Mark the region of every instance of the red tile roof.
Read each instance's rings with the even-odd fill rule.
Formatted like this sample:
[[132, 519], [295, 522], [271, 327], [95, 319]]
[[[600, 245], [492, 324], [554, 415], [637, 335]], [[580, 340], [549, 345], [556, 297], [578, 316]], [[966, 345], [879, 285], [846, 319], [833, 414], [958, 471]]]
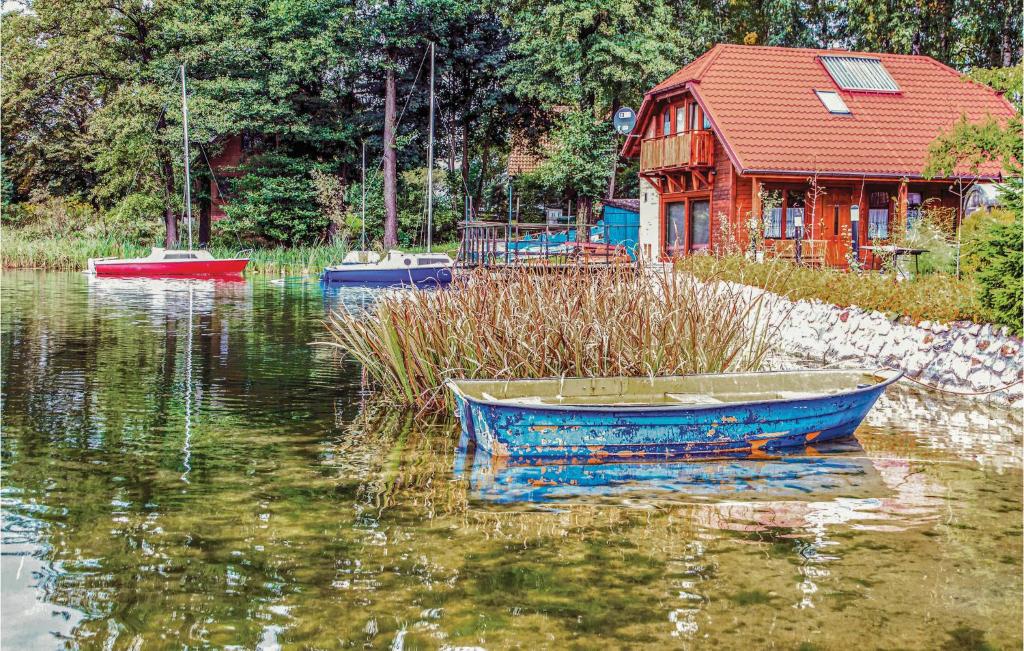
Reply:
[[[750, 46], [719, 44], [654, 88], [645, 97], [634, 134], [627, 142], [624, 153], [635, 155], [645, 119], [659, 97], [688, 86], [711, 118], [735, 165], [745, 172], [814, 173], [919, 177], [924, 167], [929, 143], [964, 114], [973, 121], [990, 115], [1005, 119], [1015, 113], [1010, 103], [992, 89], [964, 79], [960, 73], [926, 56], [867, 54], [880, 60], [901, 89], [898, 93], [846, 91], [839, 88], [818, 58], [823, 55], [847, 55], [862, 54], [844, 51]], [[837, 90], [853, 115], [829, 114], [816, 95], [814, 90]], [[1001, 172], [997, 164], [982, 168], [983, 174], [995, 176]]]

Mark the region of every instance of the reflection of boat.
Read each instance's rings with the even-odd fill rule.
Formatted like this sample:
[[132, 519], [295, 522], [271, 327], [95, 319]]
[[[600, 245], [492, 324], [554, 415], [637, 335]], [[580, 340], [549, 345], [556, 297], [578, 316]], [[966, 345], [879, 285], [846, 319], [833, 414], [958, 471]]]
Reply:
[[902, 375], [894, 370], [815, 370], [636, 378], [590, 378], [522, 380], [456, 380], [447, 382], [455, 397], [462, 428], [483, 450], [502, 456], [625, 458], [654, 458], [696, 454], [757, 453], [851, 436], [884, 389]]
[[250, 303], [252, 289], [242, 276], [224, 276], [198, 279], [181, 277], [156, 278], [148, 277], [88, 276], [89, 302], [105, 311], [113, 309], [129, 313], [137, 317], [143, 315], [161, 324], [169, 316], [179, 318], [182, 305], [187, 303], [191, 294], [194, 298], [195, 314], [212, 314], [217, 301]]
[[468, 477], [473, 498], [502, 503], [560, 501], [579, 499], [624, 498], [641, 495], [646, 499], [658, 498], [660, 494], [670, 500], [779, 500], [822, 499], [854, 496], [880, 498], [890, 494], [872, 463], [855, 444], [846, 449], [809, 448], [795, 450], [793, 454], [767, 459], [754, 459], [739, 454], [706, 462], [706, 457], [668, 462], [616, 461], [605, 463], [569, 463], [531, 458], [503, 458], [464, 449], [456, 465], [456, 474]]
[[150, 256], [139, 258], [122, 259], [110, 258], [92, 258], [88, 260], [88, 273], [100, 275], [174, 277], [172, 276], [201, 276], [240, 275], [244, 270], [248, 262], [247, 258], [216, 259], [208, 250], [169, 250], [153, 246]]
[[406, 253], [392, 250], [383, 260], [374, 252], [356, 251], [349, 253], [341, 264], [325, 268], [321, 278], [328, 283], [347, 283], [393, 285], [409, 284], [416, 285], [446, 284], [451, 282], [453, 261], [448, 255], [441, 253]]

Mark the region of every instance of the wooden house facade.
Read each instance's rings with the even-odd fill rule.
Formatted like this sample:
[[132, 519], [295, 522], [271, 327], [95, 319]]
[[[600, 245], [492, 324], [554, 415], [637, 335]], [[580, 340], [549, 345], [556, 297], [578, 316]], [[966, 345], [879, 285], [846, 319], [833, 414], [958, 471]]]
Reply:
[[805, 257], [836, 266], [847, 266], [854, 237], [862, 246], [890, 242], [928, 207], [944, 209], [952, 225], [960, 218], [961, 198], [975, 183], [1001, 180], [1001, 170], [995, 165], [960, 171], [951, 178], [926, 179], [923, 174], [930, 142], [959, 119], [1010, 118], [1013, 105], [992, 89], [964, 79], [960, 74], [929, 57], [719, 44], [648, 92], [621, 154], [640, 159], [640, 243], [650, 257], [665, 259], [709, 250], [746, 249], [751, 237], [763, 232], [766, 252], [790, 252], [799, 226]]

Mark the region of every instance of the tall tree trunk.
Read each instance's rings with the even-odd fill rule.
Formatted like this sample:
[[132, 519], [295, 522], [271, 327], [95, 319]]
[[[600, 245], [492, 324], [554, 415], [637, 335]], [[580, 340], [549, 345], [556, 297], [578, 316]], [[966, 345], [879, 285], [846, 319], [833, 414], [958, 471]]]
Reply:
[[[467, 198], [470, 194], [469, 189], [469, 148], [468, 125], [463, 121], [462, 129], [461, 173], [463, 186], [463, 196]], [[470, 204], [470, 218], [477, 208]]]
[[1005, 13], [1004, 24], [1001, 37], [1001, 66], [1007, 68], [1011, 66], [1014, 52], [1014, 47], [1013, 43], [1015, 39], [1011, 35], [1013, 31], [1011, 25], [1011, 12], [1007, 10]]
[[[177, 228], [177, 216], [172, 199], [175, 195], [173, 165], [171, 161], [169, 152], [163, 146], [159, 146], [157, 156], [165, 192], [165, 211], [164, 215], [165, 227], [165, 248], [172, 248], [176, 246], [178, 241]], [[165, 114], [161, 113], [158, 121], [156, 131], [159, 139], [166, 127], [166, 121]]]
[[389, 66], [387, 71], [385, 92], [384, 147], [384, 192], [385, 212], [384, 245], [385, 249], [394, 248], [397, 244], [398, 227], [397, 220], [397, 159], [395, 147], [396, 93], [396, 82], [393, 68], [394, 56], [389, 53]]
[[483, 205], [482, 199], [485, 180], [488, 171], [489, 157], [489, 145], [485, 141], [481, 154], [481, 167], [474, 199], [475, 206], [479, 207]]
[[204, 248], [209, 245], [211, 234], [211, 186], [212, 180], [207, 174], [199, 174], [196, 178], [196, 184], [197, 188], [193, 193], [197, 200], [199, 209], [198, 240], [200, 248]]
[[583, 243], [589, 242], [590, 238], [589, 225], [590, 227], [593, 201], [591, 197], [587, 196], [579, 196], [577, 200], [577, 241]]
[[[606, 198], [611, 199], [615, 198], [616, 184], [616, 176], [619, 163], [618, 148], [618, 137], [616, 134], [614, 143], [616, 150], [612, 160], [611, 172], [607, 189]], [[611, 114], [613, 121], [621, 105], [619, 98], [617, 96], [613, 98]]]
[[178, 244], [177, 220], [178, 216], [175, 209], [172, 199], [175, 195], [173, 166], [170, 159], [169, 155], [166, 151], [162, 151], [159, 155], [163, 179], [165, 186], [165, 248], [173, 248]]

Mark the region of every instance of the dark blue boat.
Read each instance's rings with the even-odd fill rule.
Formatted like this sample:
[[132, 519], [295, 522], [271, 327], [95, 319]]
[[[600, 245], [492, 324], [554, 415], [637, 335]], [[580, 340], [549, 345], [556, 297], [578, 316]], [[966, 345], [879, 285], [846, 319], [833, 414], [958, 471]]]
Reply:
[[700, 455], [756, 454], [850, 437], [886, 387], [901, 378], [902, 372], [884, 370], [812, 370], [641, 378], [561, 378], [530, 380], [455, 380], [449, 382], [464, 433], [474, 439], [478, 447], [494, 455], [550, 458], [653, 459]]
[[351, 252], [340, 265], [327, 267], [321, 276], [321, 280], [328, 283], [344, 283], [366, 285], [404, 285], [427, 286], [447, 285], [453, 278], [453, 261], [446, 254], [420, 254], [391, 251], [386, 258], [367, 258], [368, 252]]

